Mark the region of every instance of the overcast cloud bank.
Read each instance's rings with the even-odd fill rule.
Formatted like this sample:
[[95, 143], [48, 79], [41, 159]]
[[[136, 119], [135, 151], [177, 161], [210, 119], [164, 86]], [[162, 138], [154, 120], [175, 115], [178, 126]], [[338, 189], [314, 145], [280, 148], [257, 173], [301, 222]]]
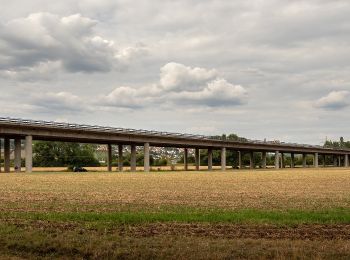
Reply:
[[332, 1], [232, 1], [214, 0], [200, 1], [194, 0], [166, 1], [134, 1], [110, 0], [96, 1], [88, 0], [49, 2], [43, 0], [3, 2], [0, 20], [0, 96], [2, 116], [10, 116], [46, 119], [64, 118], [70, 121], [173, 131], [200, 131], [205, 134], [234, 132], [250, 138], [263, 138], [320, 144], [326, 137], [336, 139], [340, 136], [350, 139], [349, 113], [350, 55], [350, 3], [344, 0]]

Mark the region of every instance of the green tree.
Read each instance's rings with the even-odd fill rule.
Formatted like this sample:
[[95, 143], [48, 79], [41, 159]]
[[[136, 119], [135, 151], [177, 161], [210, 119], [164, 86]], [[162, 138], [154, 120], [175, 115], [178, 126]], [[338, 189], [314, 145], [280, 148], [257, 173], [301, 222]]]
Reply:
[[69, 143], [61, 142], [38, 141], [34, 142], [33, 151], [34, 154], [33, 159], [33, 165], [39, 167], [49, 167], [78, 166], [100, 166], [99, 161], [96, 159], [95, 154], [96, 146], [89, 144]]

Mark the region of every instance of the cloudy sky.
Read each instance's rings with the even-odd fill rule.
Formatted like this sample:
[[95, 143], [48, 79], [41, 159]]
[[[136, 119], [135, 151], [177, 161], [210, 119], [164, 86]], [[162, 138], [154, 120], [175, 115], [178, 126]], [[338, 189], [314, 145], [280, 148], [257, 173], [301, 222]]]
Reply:
[[138, 0], [62, 0], [58, 1], [36, 0], [0, 0], [0, 116], [4, 116], [63, 121], [82, 123], [205, 134], [235, 133], [250, 138], [321, 144], [326, 139], [350, 138], [350, 2], [346, 0], [296, 0], [292, 1], [274, 0]]

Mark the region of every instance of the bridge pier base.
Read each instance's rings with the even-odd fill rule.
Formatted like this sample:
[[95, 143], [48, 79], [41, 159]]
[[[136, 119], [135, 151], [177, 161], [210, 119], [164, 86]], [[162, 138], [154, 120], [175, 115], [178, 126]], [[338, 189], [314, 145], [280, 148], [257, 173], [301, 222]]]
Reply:
[[211, 171], [212, 171], [212, 164], [213, 152], [212, 148], [209, 148], [208, 151], [208, 170]]
[[150, 170], [150, 145], [149, 143], [145, 143], [144, 146], [144, 170], [145, 172], [149, 172]]
[[130, 170], [133, 172], [137, 171], [136, 170], [136, 145], [134, 144], [131, 145], [131, 150], [130, 165]]
[[10, 171], [10, 139], [6, 137], [4, 140], [4, 171], [5, 173], [9, 173]]
[[279, 169], [280, 165], [279, 159], [280, 155], [279, 156], [279, 151], [276, 151], [275, 154], [275, 169]]
[[226, 170], [226, 149], [227, 148], [223, 147], [221, 149], [221, 170], [224, 171]]
[[21, 172], [21, 140], [20, 138], [16, 138], [15, 141], [15, 145], [14, 162], [14, 167], [16, 172]]
[[27, 173], [31, 173], [32, 171], [32, 160], [33, 162], [32, 155], [32, 136], [26, 136], [25, 139], [25, 161], [26, 171]]
[[349, 167], [349, 155], [348, 154], [344, 155], [345, 159], [344, 157], [344, 163], [345, 161], [344, 165], [345, 163], [344, 167]]
[[123, 171], [123, 146], [124, 145], [120, 144], [118, 146], [118, 171], [121, 172]]

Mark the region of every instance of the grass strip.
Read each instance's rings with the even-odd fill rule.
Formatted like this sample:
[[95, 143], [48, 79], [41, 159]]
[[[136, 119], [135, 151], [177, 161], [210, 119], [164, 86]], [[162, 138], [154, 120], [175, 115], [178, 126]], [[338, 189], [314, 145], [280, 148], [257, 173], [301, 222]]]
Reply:
[[233, 211], [224, 211], [216, 210], [204, 211], [192, 209], [186, 209], [173, 211], [145, 212], [111, 212], [105, 213], [83, 212], [0, 212], [0, 219], [17, 219], [34, 220], [51, 221], [90, 222], [116, 224], [136, 224], [162, 222], [199, 223], [222, 223], [245, 224], [268, 224], [285, 225], [308, 224], [350, 224], [350, 209], [343, 208], [341, 209], [330, 209], [322, 211], [306, 211], [298, 210], [276, 211], [268, 211], [264, 210], [248, 209]]

